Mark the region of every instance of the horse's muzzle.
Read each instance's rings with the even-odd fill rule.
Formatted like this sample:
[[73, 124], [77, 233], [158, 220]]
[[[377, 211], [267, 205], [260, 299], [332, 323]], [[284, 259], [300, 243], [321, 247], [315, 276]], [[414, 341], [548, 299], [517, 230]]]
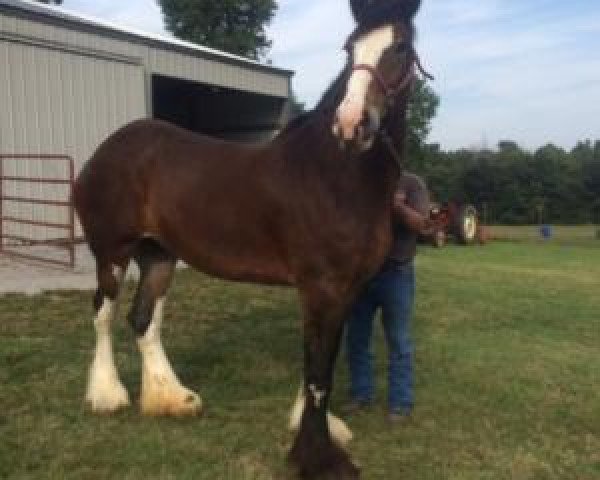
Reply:
[[363, 111], [361, 120], [354, 127], [341, 124], [339, 116], [336, 116], [332, 129], [333, 135], [337, 138], [342, 149], [355, 149], [361, 152], [365, 151], [371, 148], [378, 133], [381, 125], [381, 121], [379, 111], [374, 107], [370, 107]]

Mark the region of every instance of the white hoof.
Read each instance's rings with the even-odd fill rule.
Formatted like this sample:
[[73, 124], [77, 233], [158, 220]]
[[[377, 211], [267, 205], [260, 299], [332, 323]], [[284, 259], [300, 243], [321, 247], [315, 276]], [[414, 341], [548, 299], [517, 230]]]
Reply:
[[111, 413], [116, 411], [121, 408], [129, 406], [130, 402], [128, 393], [124, 386], [116, 378], [110, 379], [104, 379], [96, 377], [90, 379], [87, 390], [85, 399], [93, 411], [99, 413]]
[[198, 415], [202, 412], [203, 404], [201, 397], [194, 392], [182, 386], [167, 379], [158, 377], [154, 377], [151, 381], [143, 381], [142, 390], [140, 400], [140, 406], [142, 413], [146, 415], [157, 416], [171, 415], [172, 416], [191, 416]]

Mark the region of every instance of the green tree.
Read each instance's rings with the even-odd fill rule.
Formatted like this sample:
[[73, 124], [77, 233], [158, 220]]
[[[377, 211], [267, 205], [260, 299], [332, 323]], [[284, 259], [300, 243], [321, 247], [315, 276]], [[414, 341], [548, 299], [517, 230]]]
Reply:
[[256, 60], [264, 58], [272, 43], [267, 37], [265, 28], [272, 19], [277, 8], [276, 0], [157, 0], [162, 9], [167, 29], [177, 37], [192, 42]]
[[425, 81], [419, 80], [416, 85], [410, 100], [407, 113], [408, 131], [408, 140], [407, 144], [408, 152], [408, 168], [423, 174], [425, 167], [427, 151], [426, 145], [426, 141], [431, 129], [431, 121], [435, 117], [440, 101], [438, 96], [433, 90]]
[[52, 4], [59, 5], [63, 3], [63, 0], [35, 0], [41, 3], [48, 4]]
[[428, 186], [435, 201], [443, 203], [452, 200], [473, 202], [465, 193], [465, 186], [463, 180], [466, 171], [473, 167], [480, 157], [479, 152], [475, 152], [465, 149], [454, 152], [445, 152], [440, 149], [439, 145], [425, 145], [425, 152], [423, 170], [419, 172], [427, 179]]
[[587, 204], [592, 213], [592, 217], [591, 220], [596, 223], [600, 223], [600, 141], [596, 141], [592, 150], [591, 142], [588, 143], [589, 147], [589, 150], [582, 161], [582, 173], [583, 183], [587, 193]]

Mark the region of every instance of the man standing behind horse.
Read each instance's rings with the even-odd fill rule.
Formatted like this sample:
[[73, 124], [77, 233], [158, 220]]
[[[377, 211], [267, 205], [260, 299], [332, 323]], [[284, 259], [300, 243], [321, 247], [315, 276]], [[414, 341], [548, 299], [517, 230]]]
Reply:
[[394, 198], [394, 241], [387, 259], [379, 273], [367, 283], [352, 308], [348, 322], [347, 339], [347, 358], [350, 374], [350, 401], [346, 409], [348, 413], [369, 407], [374, 399], [373, 355], [370, 347], [376, 310], [381, 307], [383, 326], [388, 349], [389, 366], [388, 377], [388, 420], [393, 423], [410, 416], [414, 405], [413, 386], [413, 351], [410, 333], [410, 327], [414, 304], [415, 288], [414, 258], [416, 253], [417, 237], [429, 229], [429, 196], [424, 181], [415, 175], [406, 173], [401, 176]]

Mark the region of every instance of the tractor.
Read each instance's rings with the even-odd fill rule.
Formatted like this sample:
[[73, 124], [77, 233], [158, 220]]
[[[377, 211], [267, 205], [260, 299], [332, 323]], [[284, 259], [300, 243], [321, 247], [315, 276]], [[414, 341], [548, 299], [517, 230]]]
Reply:
[[433, 203], [430, 210], [430, 218], [434, 227], [432, 231], [426, 237], [422, 238], [423, 242], [431, 244], [438, 248], [442, 247], [446, 244], [449, 237], [454, 237], [459, 244], [466, 245], [471, 245], [477, 243], [484, 244], [487, 240], [487, 233], [484, 227], [480, 225], [477, 209], [471, 204], [463, 204], [453, 201], [443, 204], [439, 204]]

